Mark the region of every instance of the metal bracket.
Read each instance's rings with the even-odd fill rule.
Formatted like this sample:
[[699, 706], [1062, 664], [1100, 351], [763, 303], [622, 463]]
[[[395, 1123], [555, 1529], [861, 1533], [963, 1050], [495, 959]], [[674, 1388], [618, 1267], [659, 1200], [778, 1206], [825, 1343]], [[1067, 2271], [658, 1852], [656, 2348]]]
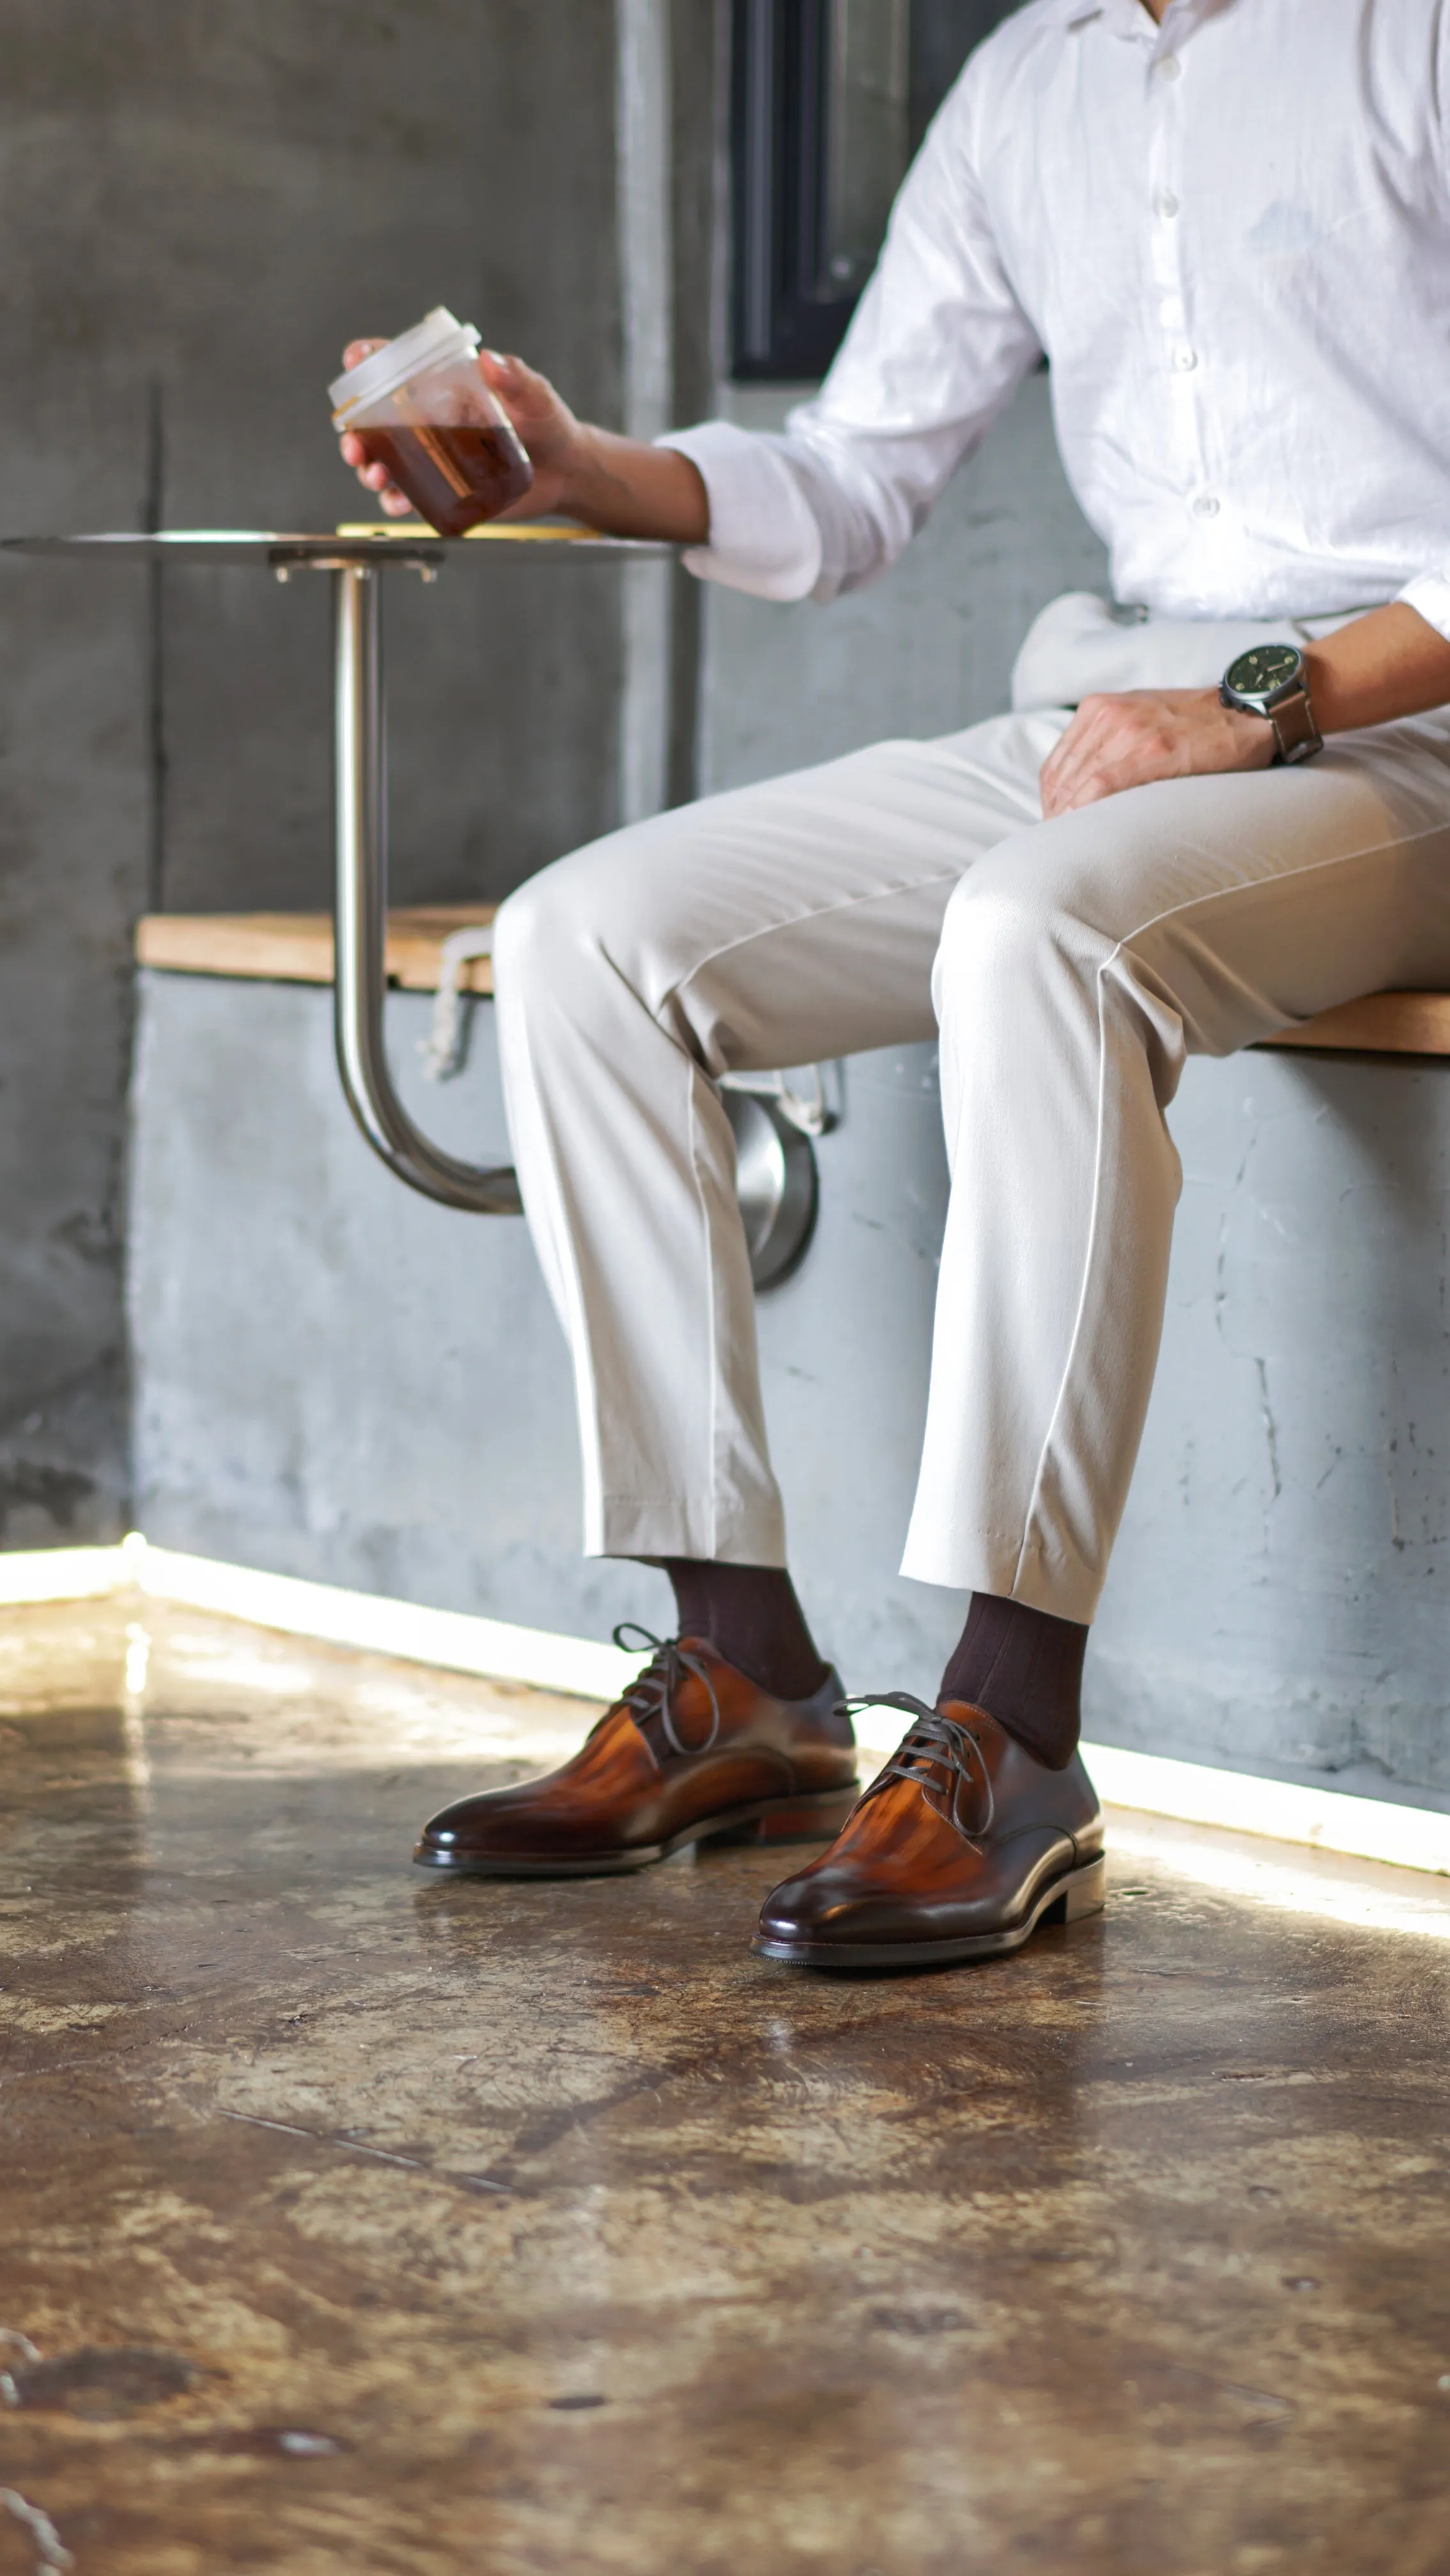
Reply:
[[811, 1243], [819, 1208], [819, 1173], [811, 1138], [790, 1120], [778, 1098], [741, 1088], [722, 1086], [722, 1097], [736, 1142], [736, 1188], [744, 1222], [753, 1281], [758, 1291], [781, 1285], [798, 1267]]

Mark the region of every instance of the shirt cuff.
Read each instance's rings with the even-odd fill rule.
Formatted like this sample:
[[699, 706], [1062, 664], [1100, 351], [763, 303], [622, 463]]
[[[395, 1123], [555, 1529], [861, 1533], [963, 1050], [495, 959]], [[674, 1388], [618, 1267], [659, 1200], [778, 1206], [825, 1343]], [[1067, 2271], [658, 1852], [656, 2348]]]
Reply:
[[1411, 607], [1446, 640], [1450, 642], [1450, 574], [1432, 572], [1419, 575], [1400, 592], [1399, 601]]
[[656, 443], [684, 454], [694, 463], [706, 487], [710, 513], [709, 545], [686, 551], [683, 560], [692, 573], [761, 598], [784, 602], [806, 598], [817, 581], [822, 562], [822, 532], [796, 479], [770, 439], [718, 420], [664, 435]]

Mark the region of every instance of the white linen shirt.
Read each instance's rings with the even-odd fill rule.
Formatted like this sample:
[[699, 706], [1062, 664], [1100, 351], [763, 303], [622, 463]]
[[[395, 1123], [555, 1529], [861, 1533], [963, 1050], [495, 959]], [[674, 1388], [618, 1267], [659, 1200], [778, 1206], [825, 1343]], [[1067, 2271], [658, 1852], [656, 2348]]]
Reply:
[[978, 48], [937, 116], [897, 201], [881, 260], [819, 397], [794, 411], [778, 437], [712, 421], [666, 439], [696, 462], [710, 496], [710, 543], [685, 558], [697, 572], [771, 599], [830, 598], [889, 566], [1040, 355], [1047, 354], [1060, 453], [1080, 507], [1109, 548], [1115, 597], [1176, 618], [1300, 618], [1404, 598], [1450, 639], [1450, 0], [1171, 0], [1161, 30], [1138, 0], [1033, 0]]

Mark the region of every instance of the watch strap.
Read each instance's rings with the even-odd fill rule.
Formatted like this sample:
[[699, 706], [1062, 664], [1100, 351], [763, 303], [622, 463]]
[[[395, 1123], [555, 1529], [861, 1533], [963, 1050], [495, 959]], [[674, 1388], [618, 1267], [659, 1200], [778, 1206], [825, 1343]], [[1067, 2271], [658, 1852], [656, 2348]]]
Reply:
[[1278, 762], [1295, 764], [1313, 756], [1323, 749], [1323, 741], [1315, 721], [1307, 684], [1302, 678], [1297, 686], [1273, 702], [1267, 712], [1276, 737]]

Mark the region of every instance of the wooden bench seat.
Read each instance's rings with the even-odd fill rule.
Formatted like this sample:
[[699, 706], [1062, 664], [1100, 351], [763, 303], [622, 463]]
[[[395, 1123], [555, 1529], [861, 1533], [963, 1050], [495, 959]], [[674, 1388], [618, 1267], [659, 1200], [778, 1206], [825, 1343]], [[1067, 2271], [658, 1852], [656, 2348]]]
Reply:
[[[330, 984], [333, 978], [333, 937], [330, 917], [324, 913], [205, 915], [153, 915], [141, 919], [135, 940], [138, 963], [161, 970], [228, 977]], [[1310, 1048], [1346, 1053], [1450, 1056], [1450, 991], [1393, 991], [1367, 995], [1264, 1042], [1270, 1046]], [[389, 981], [406, 990], [436, 990], [442, 941], [454, 930], [492, 920], [494, 906], [425, 906], [390, 913], [388, 963]], [[492, 960], [478, 959], [464, 966], [461, 988], [480, 995], [493, 992]]]
[[[325, 913], [255, 914], [190, 916], [162, 914], [143, 917], [136, 932], [136, 958], [141, 965], [165, 971], [244, 979], [281, 980], [331, 985], [335, 969], [332, 918]], [[480, 904], [467, 907], [425, 906], [390, 912], [387, 957], [389, 982], [409, 990], [437, 990], [441, 945], [450, 932], [492, 921], [495, 906]], [[468, 960], [459, 976], [461, 990], [488, 995], [493, 989], [491, 959]]]
[[1403, 1054], [1427, 1056], [1450, 1056], [1450, 992], [1427, 990], [1400, 990], [1374, 993], [1332, 1009], [1294, 1029], [1264, 1041], [1268, 1046], [1308, 1048], [1343, 1053]]

